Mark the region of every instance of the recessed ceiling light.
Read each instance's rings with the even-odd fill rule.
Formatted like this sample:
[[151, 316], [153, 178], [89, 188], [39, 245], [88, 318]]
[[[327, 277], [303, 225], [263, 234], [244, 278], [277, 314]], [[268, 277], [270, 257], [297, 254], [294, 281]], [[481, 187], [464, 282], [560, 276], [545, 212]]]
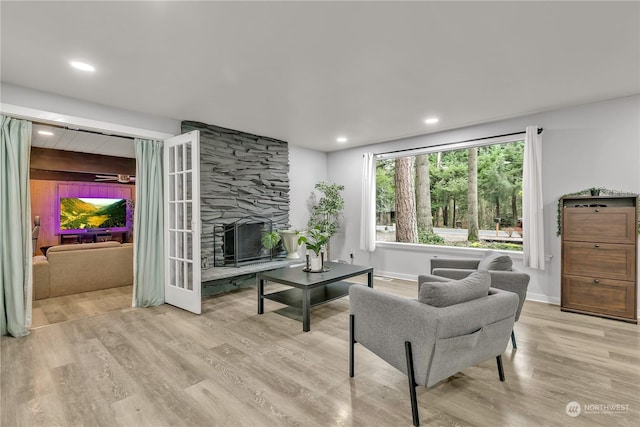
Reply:
[[53, 132], [41, 130], [37, 132], [39, 133], [39, 134], [47, 136], [52, 136], [54, 135]]
[[77, 61], [72, 61], [71, 60], [70, 65], [77, 69], [84, 71], [93, 72], [95, 71], [95, 67], [89, 64]]
[[340, 143], [344, 143], [348, 141], [349, 140], [345, 137], [341, 136], [336, 139], [336, 141]]
[[431, 117], [433, 118], [427, 118], [425, 121], [426, 124], [434, 124], [439, 122], [439, 119], [435, 117]]

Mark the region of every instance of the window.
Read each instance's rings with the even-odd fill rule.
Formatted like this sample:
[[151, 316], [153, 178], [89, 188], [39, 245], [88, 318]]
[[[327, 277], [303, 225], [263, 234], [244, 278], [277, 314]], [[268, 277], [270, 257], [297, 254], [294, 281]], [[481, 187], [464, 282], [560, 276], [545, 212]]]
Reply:
[[380, 242], [398, 242], [477, 247], [522, 251], [522, 180], [524, 141], [519, 140], [479, 146], [469, 145], [465, 147], [445, 150], [441, 147], [425, 150], [407, 157], [385, 158], [381, 155], [376, 162], [376, 240]]

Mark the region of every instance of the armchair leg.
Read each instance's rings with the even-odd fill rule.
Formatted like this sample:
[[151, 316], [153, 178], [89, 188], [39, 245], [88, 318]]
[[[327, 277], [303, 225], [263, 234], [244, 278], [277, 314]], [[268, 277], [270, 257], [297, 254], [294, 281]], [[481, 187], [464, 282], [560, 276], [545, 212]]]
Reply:
[[417, 402], [416, 391], [416, 386], [418, 385], [415, 381], [413, 366], [413, 360], [412, 355], [411, 344], [409, 341], [405, 341], [405, 349], [407, 365], [407, 372], [409, 385], [409, 389], [411, 401], [412, 414], [414, 426], [419, 426], [419, 418]]
[[515, 335], [514, 330], [512, 330], [511, 335], [512, 347], [515, 349], [517, 349], [517, 345]]
[[498, 355], [496, 358], [499, 376], [501, 382], [504, 382], [505, 380], [504, 370], [503, 367], [501, 355]]
[[354, 377], [354, 346], [356, 342], [354, 338], [354, 315], [350, 313], [350, 325], [349, 329], [350, 333], [349, 339], [350, 343], [349, 358], [349, 373], [350, 377]]

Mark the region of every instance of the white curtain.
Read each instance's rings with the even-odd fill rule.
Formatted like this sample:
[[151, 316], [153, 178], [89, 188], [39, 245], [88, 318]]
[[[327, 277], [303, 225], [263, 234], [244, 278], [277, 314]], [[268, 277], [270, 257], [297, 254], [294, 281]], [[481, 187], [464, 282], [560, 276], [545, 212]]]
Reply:
[[542, 188], [542, 139], [536, 126], [528, 126], [526, 129], [523, 171], [523, 242], [524, 266], [544, 270], [545, 266], [544, 251], [544, 228]]
[[375, 250], [376, 234], [375, 208], [376, 198], [376, 180], [375, 157], [373, 153], [365, 153], [363, 161], [362, 191], [361, 212], [361, 220], [360, 249], [371, 252]]
[[31, 324], [32, 316], [32, 240], [29, 174], [32, 125], [30, 121], [14, 119], [6, 116], [0, 116], [0, 242], [0, 334], [20, 337], [29, 334], [28, 328]]

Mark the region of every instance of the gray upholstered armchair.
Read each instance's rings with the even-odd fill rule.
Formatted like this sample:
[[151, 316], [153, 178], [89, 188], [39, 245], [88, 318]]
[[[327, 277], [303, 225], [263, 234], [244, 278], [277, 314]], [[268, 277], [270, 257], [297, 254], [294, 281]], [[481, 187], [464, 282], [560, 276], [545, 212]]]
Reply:
[[[359, 343], [408, 376], [413, 422], [415, 426], [419, 426], [419, 418], [415, 386], [422, 385], [429, 387], [451, 376], [464, 369], [496, 357], [500, 381], [504, 381], [501, 354], [505, 351], [514, 322], [518, 299], [515, 294], [489, 288], [489, 275], [485, 272], [486, 287], [471, 299], [456, 303], [460, 298], [456, 289], [444, 289], [444, 295], [436, 295], [436, 301], [428, 295], [428, 290], [433, 284], [422, 287], [418, 300], [400, 297], [362, 286], [352, 286], [349, 291], [350, 297], [350, 376], [354, 377], [354, 344]], [[472, 288], [467, 286], [462, 292], [466, 292]], [[473, 292], [477, 292], [477, 286], [473, 286]], [[432, 288], [437, 294], [440, 290]]]
[[[466, 277], [471, 273], [479, 269], [488, 270], [491, 276], [491, 287], [512, 292], [517, 294], [519, 298], [519, 303], [515, 319], [517, 323], [524, 303], [530, 278], [529, 275], [512, 267], [512, 261], [510, 257], [494, 251], [487, 251], [481, 260], [456, 259], [434, 258], [431, 259], [431, 275], [443, 278], [456, 280]], [[433, 281], [442, 280], [428, 275], [421, 275], [418, 279], [420, 283], [427, 281]], [[512, 330], [511, 338], [513, 348], [517, 348], [515, 334]]]

